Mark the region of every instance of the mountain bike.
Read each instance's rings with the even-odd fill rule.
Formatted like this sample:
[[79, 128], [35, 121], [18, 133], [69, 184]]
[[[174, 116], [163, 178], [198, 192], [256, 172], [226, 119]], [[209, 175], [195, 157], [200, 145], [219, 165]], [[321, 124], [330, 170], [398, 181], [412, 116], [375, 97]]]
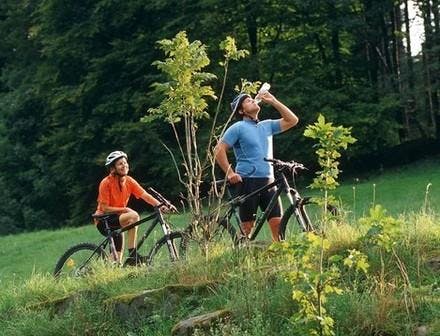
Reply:
[[[228, 182], [224, 180], [219, 180], [214, 182], [217, 187], [226, 187], [226, 193], [229, 200], [222, 206], [226, 209], [218, 218], [218, 225], [215, 234], [222, 234], [226, 231], [236, 245], [247, 240], [251, 241], [256, 239], [268, 216], [278, 201], [279, 197], [284, 194], [288, 202], [288, 205], [282, 216], [280, 224], [279, 235], [280, 240], [285, 240], [288, 234], [289, 227], [293, 227], [294, 221], [301, 232], [315, 232], [316, 228], [312, 222], [307, 210], [308, 205], [314, 205], [319, 211], [319, 206], [313, 201], [311, 197], [302, 197], [297, 189], [291, 186], [288, 180], [288, 176], [291, 175], [293, 179], [293, 185], [295, 176], [299, 171], [306, 169], [303, 164], [294, 161], [286, 162], [276, 159], [264, 159], [271, 163], [274, 169], [275, 178], [273, 182], [250, 193], [242, 195], [236, 197], [232, 197], [228, 187]], [[276, 191], [271, 199], [267, 208], [256, 217], [255, 224], [253, 229], [249, 236], [246, 236], [241, 227], [238, 212], [238, 207], [250, 198], [268, 190], [276, 186]], [[336, 208], [329, 206], [328, 209], [335, 213]], [[191, 233], [191, 227], [186, 230]]]
[[125, 227], [115, 230], [110, 229], [108, 223], [111, 217], [118, 214], [112, 213], [107, 213], [100, 215], [92, 215], [92, 217], [103, 222], [105, 226], [107, 234], [103, 240], [97, 244], [88, 242], [76, 244], [64, 252], [57, 262], [53, 273], [55, 277], [66, 276], [81, 276], [89, 272], [94, 261], [113, 261], [118, 259], [113, 237], [117, 234], [120, 234], [144, 223], [151, 222], [142, 236], [140, 236], [137, 242], [137, 251], [141, 252], [147, 239], [158, 225], [162, 228], [163, 236], [154, 243], [146, 256], [142, 258], [146, 265], [158, 264], [167, 260], [173, 262], [179, 260], [182, 253], [182, 239], [184, 235], [181, 231], [173, 231], [160, 209], [164, 206], [169, 209], [173, 208], [172, 204], [159, 193], [152, 188], [147, 188], [149, 193], [159, 200], [160, 204], [154, 207], [154, 212], [150, 215], [140, 220]]

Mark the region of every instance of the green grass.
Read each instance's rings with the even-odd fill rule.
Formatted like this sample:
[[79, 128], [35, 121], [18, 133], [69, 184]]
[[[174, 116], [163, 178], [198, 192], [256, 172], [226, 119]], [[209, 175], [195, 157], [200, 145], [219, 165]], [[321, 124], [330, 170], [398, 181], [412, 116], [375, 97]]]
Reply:
[[[58, 258], [71, 245], [86, 241], [97, 242], [102, 238], [92, 224], [81, 227], [0, 237], [0, 315], [1, 335], [168, 335], [177, 322], [190, 316], [225, 308], [233, 311], [233, 317], [229, 322], [215, 326], [208, 332], [200, 332], [196, 335], [251, 335], [255, 336], [300, 334], [303, 327], [291, 322], [290, 318], [299, 307], [291, 298], [293, 288], [287, 277], [289, 271], [297, 269], [297, 260], [275, 254], [265, 249], [259, 250], [250, 249], [232, 250], [230, 244], [211, 246], [208, 256], [199, 256], [167, 268], [159, 266], [151, 268], [115, 268], [98, 264], [94, 272], [85, 278], [56, 281], [50, 275]], [[349, 216], [341, 223], [328, 225], [326, 234], [330, 247], [327, 255], [346, 255], [348, 249], [356, 248], [367, 255], [370, 266], [367, 277], [343, 269], [340, 286], [346, 288], [341, 296], [330, 296], [326, 306], [335, 321], [336, 336], [413, 335], [416, 327], [427, 326], [431, 335], [440, 335], [438, 317], [440, 313], [439, 271], [440, 263], [440, 219], [435, 207], [440, 201], [439, 188], [440, 182], [435, 173], [440, 167], [440, 159], [431, 160], [365, 177], [356, 182], [356, 205], [353, 200], [353, 184], [347, 180], [337, 192]], [[194, 293], [183, 298], [169, 310], [168, 297], [164, 297], [154, 313], [127, 321], [119, 319], [109, 302], [121, 296], [174, 284], [192, 284], [211, 281], [218, 283], [214, 291], [205, 296]], [[376, 246], [368, 246], [358, 240], [368, 230], [356, 221], [367, 212], [373, 202], [372, 184], [376, 185], [374, 203], [383, 205], [393, 217], [400, 220], [397, 240], [393, 246], [398, 257]], [[176, 227], [185, 227], [187, 215], [173, 215], [171, 220]], [[427, 183], [433, 183], [428, 196], [430, 210], [425, 212], [425, 188]], [[71, 304], [61, 313], [58, 302], [69, 296]], [[268, 239], [267, 225], [261, 239]], [[399, 267], [397, 260], [401, 261], [405, 267]]]
[[430, 160], [421, 161], [413, 164], [378, 172], [370, 172], [368, 176], [351, 177], [346, 179], [334, 194], [336, 198], [342, 200], [344, 207], [358, 218], [367, 212], [373, 203], [383, 205], [390, 213], [394, 215], [422, 210], [425, 206], [425, 201], [427, 185], [431, 184], [428, 195], [427, 202], [428, 207], [435, 209], [440, 203], [440, 176], [439, 172], [440, 162], [440, 157], [436, 157]]
[[[358, 218], [367, 213], [373, 202], [382, 205], [394, 216], [404, 212], [419, 211], [425, 206], [425, 193], [427, 184], [431, 182], [428, 198], [429, 207], [435, 209], [436, 205], [440, 205], [440, 157], [434, 159], [418, 162], [414, 164], [378, 173], [374, 172], [368, 177], [360, 177], [358, 181], [351, 178], [344, 181], [334, 194], [342, 202], [344, 210], [349, 213], [349, 219]], [[77, 243], [84, 242], [99, 242], [101, 237], [92, 224], [77, 228], [67, 228], [55, 231], [43, 231], [0, 237], [0, 284], [28, 278], [31, 274], [52, 272], [56, 261], [67, 248]], [[186, 216], [172, 216], [171, 220], [175, 227], [184, 227], [186, 223]], [[260, 239], [269, 239], [270, 235], [267, 224], [264, 226], [260, 234]], [[307, 194], [309, 190], [303, 189], [303, 193]], [[159, 235], [154, 235], [152, 239], [157, 239]], [[352, 192], [355, 186], [355, 198]]]
[[[59, 257], [71, 246], [83, 242], [99, 243], [104, 239], [97, 230], [94, 225], [90, 224], [84, 226], [75, 228], [67, 228], [54, 231], [43, 231], [4, 236], [0, 237], [0, 285], [5, 285], [12, 283], [20, 282], [34, 274], [51, 274]], [[159, 239], [163, 235], [161, 229], [158, 225], [155, 230], [144, 244], [146, 250], [151, 248], [153, 242]], [[177, 229], [186, 225], [186, 216], [171, 215], [170, 219]], [[147, 227], [142, 225], [138, 232], [142, 233]]]
[[[266, 250], [241, 249], [236, 251], [221, 245], [206, 257], [200, 256], [189, 261], [179, 262], [171, 268], [156, 267], [148, 269], [140, 268], [113, 268], [98, 264], [94, 272], [83, 278], [58, 281], [49, 276], [35, 274], [29, 278], [0, 289], [0, 313], [7, 318], [0, 319], [1, 335], [116, 335], [169, 335], [172, 328], [177, 322], [190, 316], [226, 308], [233, 312], [234, 318], [227, 323], [215, 326], [209, 333], [201, 332], [197, 335], [253, 335], [257, 336], [274, 335], [299, 335], [303, 322], [298, 325], [290, 322], [289, 318], [299, 307], [291, 299], [292, 288], [287, 275], [296, 268], [296, 260], [285, 258], [276, 253]], [[415, 215], [404, 222], [395, 250], [406, 266], [407, 275], [412, 285], [409, 294], [393, 255], [383, 252], [383, 266], [386, 271], [382, 279], [381, 270], [382, 266], [376, 248], [366, 248], [356, 240], [363, 232], [345, 223], [329, 227], [328, 237], [331, 248], [328, 253], [345, 255], [347, 248], [356, 248], [367, 254], [370, 266], [368, 278], [346, 270], [342, 274], [342, 284], [350, 288], [357, 282], [356, 290], [346, 289], [341, 296], [330, 296], [326, 305], [336, 324], [336, 335], [389, 335], [410, 336], [415, 326], [424, 325], [434, 330], [440, 309], [440, 294], [435, 284], [438, 274], [427, 266], [427, 260], [439, 255], [440, 234], [438, 217], [430, 215]], [[182, 297], [170, 311], [168, 300], [175, 299], [176, 293], [156, 304], [154, 313], [135, 318], [137, 311], [130, 312], [134, 317], [129, 321], [121, 320], [108, 303], [128, 294], [139, 293], [146, 289], [160, 288], [170, 284], [196, 284], [203, 282], [216, 282], [216, 288], [207, 295], [194, 294]], [[410, 314], [406, 311], [403, 293], [404, 288], [413, 301]], [[58, 302], [70, 296], [70, 306], [60, 312]], [[420, 268], [416, 267], [420, 258]], [[440, 335], [434, 332], [429, 335]]]
[[[367, 213], [372, 203], [381, 204], [394, 216], [403, 212], [419, 211], [425, 206], [425, 193], [427, 184], [432, 183], [428, 196], [429, 206], [433, 208], [440, 203], [440, 177], [438, 173], [440, 165], [440, 157], [432, 160], [419, 162], [415, 164], [379, 173], [374, 173], [369, 177], [360, 178], [355, 184], [352, 179], [345, 181], [335, 193], [336, 197], [342, 201], [344, 209], [352, 220], [355, 210], [356, 218], [360, 218], [363, 214]], [[68, 228], [55, 231], [43, 231], [0, 237], [0, 284], [27, 278], [34, 273], [43, 273], [52, 272], [56, 261], [69, 246], [82, 242], [99, 242], [101, 237], [92, 224], [77, 228]], [[171, 220], [175, 227], [184, 227], [186, 223], [186, 216], [172, 216]], [[260, 234], [260, 239], [269, 239], [270, 235], [267, 224], [264, 226]], [[355, 201], [353, 195], [353, 187], [356, 188]], [[154, 235], [153, 240], [157, 239], [159, 235]], [[304, 190], [304, 194], [308, 194], [308, 190]], [[375, 183], [375, 198], [373, 185]]]
[[3, 285], [8, 282], [16, 282], [28, 278], [33, 274], [44, 274], [53, 271], [56, 260], [68, 246], [75, 244], [82, 241], [97, 241], [98, 236], [95, 228], [91, 225], [75, 228], [70, 228], [54, 231], [43, 231], [6, 236], [0, 237], [0, 270], [1, 268], [0, 283]]

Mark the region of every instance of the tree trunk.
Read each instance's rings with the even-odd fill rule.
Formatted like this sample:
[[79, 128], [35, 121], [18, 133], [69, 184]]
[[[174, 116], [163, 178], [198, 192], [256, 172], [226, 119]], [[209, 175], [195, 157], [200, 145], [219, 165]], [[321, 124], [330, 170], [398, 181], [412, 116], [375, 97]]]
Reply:
[[405, 32], [405, 38], [407, 43], [406, 50], [406, 56], [408, 71], [408, 85], [410, 93], [414, 98], [415, 77], [414, 72], [414, 65], [412, 55], [411, 43], [410, 30], [410, 24], [408, 6], [408, 0], [404, 0], [404, 10]]
[[425, 37], [425, 41], [422, 45], [423, 58], [424, 78], [425, 87], [426, 103], [436, 138], [440, 138], [440, 119], [438, 96], [435, 87], [437, 80], [433, 75], [432, 70], [436, 66], [433, 62], [433, 32], [431, 16], [432, 18], [431, 2], [428, 0], [421, 1], [421, 6], [423, 17]]
[[406, 95], [401, 75], [401, 65], [400, 67], [401, 53], [403, 47], [401, 35], [402, 29], [400, 3], [396, 3], [392, 10], [390, 14], [391, 18], [392, 26], [392, 31], [393, 41], [392, 46], [393, 72], [395, 76], [400, 99], [401, 103], [401, 116], [397, 118], [402, 126], [399, 132], [399, 137], [401, 142], [408, 139], [409, 133], [409, 121], [407, 105], [405, 99]]
[[[370, 85], [377, 89], [378, 78], [379, 66], [379, 59], [378, 55], [376, 51], [377, 43], [373, 37], [370, 34], [366, 36], [365, 47], [365, 55], [368, 66], [368, 76], [370, 80]], [[364, 0], [364, 14], [365, 24], [367, 28], [371, 27], [375, 27], [374, 17], [371, 13], [374, 7], [370, 0]]]
[[[432, 9], [434, 24], [435, 32], [434, 39], [434, 43], [437, 48], [440, 46], [440, 26], [439, 1], [437, 0], [432, 0]], [[437, 55], [440, 62], [440, 49], [437, 50]]]
[[[334, 78], [335, 86], [339, 88], [342, 86], [341, 60], [340, 51], [340, 47], [339, 28], [336, 23], [333, 23], [331, 27], [331, 41], [334, 66]], [[334, 2], [329, 2], [329, 16], [330, 22], [338, 22], [338, 14]]]
[[433, 95], [435, 111], [436, 115], [436, 138], [440, 140], [440, 77], [440, 35], [439, 0], [432, 0], [432, 11], [434, 23], [434, 30], [432, 42], [433, 44], [433, 50], [432, 59], [434, 63], [433, 78], [435, 82], [433, 84], [436, 89], [435, 90]]
[[381, 52], [383, 56], [383, 60], [385, 73], [389, 75], [390, 81], [394, 92], [398, 92], [398, 86], [396, 82], [394, 68], [391, 58], [389, 50], [390, 43], [388, 31], [388, 28], [386, 24], [385, 17], [381, 15], [380, 20], [380, 26], [382, 34], [381, 48]]
[[251, 3], [247, 8], [247, 13], [245, 18], [245, 22], [250, 45], [250, 49], [252, 60], [252, 68], [251, 70], [254, 75], [254, 79], [259, 79], [258, 48], [258, 27], [256, 17], [254, 13], [255, 9], [251, 7]]
[[416, 120], [415, 111], [417, 104], [416, 105], [415, 83], [414, 64], [412, 54], [411, 44], [410, 29], [410, 24], [408, 4], [408, 0], [404, 0], [404, 19], [405, 29], [406, 49], [405, 58], [406, 56], [407, 74], [408, 82], [406, 103], [408, 126], [410, 118]]
[[251, 54], [253, 55], [257, 55], [258, 51], [257, 27], [257, 24], [255, 16], [251, 14], [249, 14], [246, 18], [246, 25], [250, 46]]

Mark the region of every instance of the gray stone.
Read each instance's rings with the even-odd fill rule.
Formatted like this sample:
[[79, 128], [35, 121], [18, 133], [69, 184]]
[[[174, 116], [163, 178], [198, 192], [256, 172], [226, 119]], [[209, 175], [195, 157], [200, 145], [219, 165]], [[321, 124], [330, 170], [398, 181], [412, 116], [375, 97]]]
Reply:
[[172, 336], [188, 336], [193, 335], [195, 329], [209, 329], [212, 325], [221, 321], [226, 321], [230, 318], [232, 314], [229, 310], [220, 310], [213, 312], [202, 315], [197, 316], [181, 321], [175, 325], [172, 331]]
[[415, 329], [415, 336], [427, 336], [428, 334], [428, 328], [425, 326], [420, 326]]
[[203, 283], [188, 285], [170, 285], [157, 289], [146, 290], [135, 294], [128, 294], [115, 297], [106, 301], [106, 305], [114, 306], [115, 314], [123, 320], [132, 320], [136, 316], [141, 316], [144, 318], [153, 315], [157, 310], [166, 315], [170, 315], [175, 311], [177, 306], [187, 297], [193, 295], [201, 296], [201, 297], [212, 294], [213, 290], [218, 284], [214, 282], [206, 282], [208, 283]]

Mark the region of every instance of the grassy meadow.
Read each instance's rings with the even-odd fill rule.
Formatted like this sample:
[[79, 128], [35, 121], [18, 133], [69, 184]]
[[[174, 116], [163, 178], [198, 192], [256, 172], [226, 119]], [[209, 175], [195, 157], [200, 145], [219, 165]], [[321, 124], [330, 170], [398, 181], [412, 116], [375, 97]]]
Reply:
[[[403, 213], [418, 212], [426, 207], [436, 211], [440, 204], [440, 176], [439, 172], [440, 162], [440, 156], [432, 159], [420, 161], [413, 164], [394, 168], [384, 171], [370, 172], [368, 176], [356, 176], [346, 177], [343, 181], [341, 187], [336, 190], [335, 196], [342, 201], [343, 205], [351, 214], [357, 218], [368, 212], [372, 204], [380, 204], [384, 206], [388, 212], [394, 215], [398, 215]], [[428, 187], [428, 195], [426, 193]]]
[[[91, 275], [78, 279], [55, 280], [50, 275], [58, 258], [71, 245], [85, 241], [97, 242], [101, 239], [93, 225], [87, 224], [81, 227], [29, 233], [0, 237], [0, 306], [2, 335], [170, 335], [174, 325], [183, 319], [225, 308], [232, 313], [232, 317], [205, 330], [196, 330], [195, 335], [308, 335], [317, 330], [325, 334], [311, 313], [299, 315], [306, 301], [316, 302], [312, 294], [307, 291], [316, 272], [315, 267], [307, 268], [305, 260], [316, 261], [311, 238], [296, 234], [288, 242], [261, 249], [245, 248], [236, 251], [226, 242], [211, 247], [209, 254], [176, 263], [172, 268], [157, 266], [150, 268], [115, 268], [99, 264]], [[321, 277], [328, 280], [327, 288], [338, 287], [342, 292], [324, 294], [326, 314], [335, 322], [331, 328], [335, 335], [440, 335], [440, 217], [438, 207], [440, 203], [440, 157], [385, 171], [374, 172], [367, 176], [345, 178], [335, 195], [343, 206], [343, 217], [336, 223], [326, 223], [326, 247], [321, 256], [324, 261]], [[170, 285], [192, 285], [201, 283], [210, 283], [210, 294], [201, 294], [195, 290], [190, 294], [178, 299], [171, 309], [167, 308], [168, 295], [158, 303], [152, 304], [149, 313], [133, 311], [128, 316], [119, 314], [114, 302], [148, 289], [165, 288]], [[173, 215], [170, 220], [178, 227], [185, 226], [185, 215]], [[294, 293], [304, 293], [307, 301], [293, 300]], [[370, 213], [370, 207], [381, 204], [386, 212], [377, 207], [375, 212]], [[266, 227], [261, 235], [261, 240], [269, 240]], [[368, 265], [362, 271], [362, 255]], [[305, 275], [300, 280], [298, 274]]]

